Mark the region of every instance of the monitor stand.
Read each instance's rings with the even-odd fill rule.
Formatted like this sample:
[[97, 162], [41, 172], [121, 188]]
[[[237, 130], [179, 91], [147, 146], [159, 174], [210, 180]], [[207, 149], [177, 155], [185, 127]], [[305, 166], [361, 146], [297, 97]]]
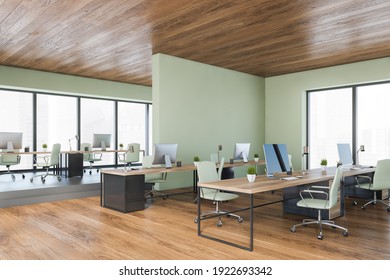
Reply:
[[168, 168], [172, 168], [172, 164], [169, 156], [168, 154], [166, 155], [164, 155], [165, 161], [165, 167]]
[[10, 141], [8, 141], [7, 144], [7, 151], [13, 151], [14, 150], [13, 143]]
[[242, 153], [243, 161], [245, 163], [249, 162], [248, 161], [248, 159], [246, 153]]
[[101, 149], [102, 151], [106, 151], [106, 148], [105, 141], [101, 141]]

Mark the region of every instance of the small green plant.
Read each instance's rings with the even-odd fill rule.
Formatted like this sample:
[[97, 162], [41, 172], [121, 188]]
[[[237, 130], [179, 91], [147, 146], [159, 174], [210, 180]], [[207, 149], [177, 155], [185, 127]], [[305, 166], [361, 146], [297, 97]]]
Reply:
[[123, 148], [124, 146], [121, 142], [119, 145], [120, 148]]
[[254, 175], [252, 174], [256, 174], [256, 168], [254, 166], [250, 166], [249, 168], [248, 166], [247, 173], [247, 174]]
[[48, 146], [47, 144], [42, 144], [42, 148], [46, 149]]
[[327, 159], [321, 159], [320, 165], [325, 166], [323, 165], [327, 165], [328, 161], [327, 163]]
[[259, 156], [256, 152], [254, 155], [254, 158], [259, 158]]
[[194, 156], [194, 159], [193, 157], [194, 162], [199, 162], [200, 160], [198, 156]]

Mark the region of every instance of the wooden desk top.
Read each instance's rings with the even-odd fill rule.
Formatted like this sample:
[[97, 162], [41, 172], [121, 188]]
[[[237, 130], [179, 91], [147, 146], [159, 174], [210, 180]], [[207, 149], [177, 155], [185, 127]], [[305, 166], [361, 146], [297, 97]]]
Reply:
[[[197, 167], [193, 164], [184, 164], [180, 167], [173, 166], [172, 168], [159, 167], [145, 168], [136, 168], [132, 170], [127, 170], [126, 172], [122, 169], [101, 169], [101, 173], [122, 176], [140, 175], [164, 173], [176, 172], [189, 171], [195, 171]], [[224, 164], [224, 168], [227, 168], [243, 166], [251, 166], [256, 165], [255, 161], [249, 161], [248, 163], [240, 162], [234, 162], [233, 164], [227, 163]], [[258, 160], [257, 165], [266, 163], [264, 160]]]
[[[302, 175], [301, 172], [294, 172], [292, 176], [301, 176], [303, 177], [293, 180], [285, 180], [273, 178], [267, 178], [266, 175], [258, 175], [255, 182], [249, 183], [246, 177], [230, 179], [207, 183], [198, 183], [198, 187], [204, 187], [221, 190], [249, 194], [254, 194], [269, 191], [287, 188], [288, 187], [310, 184], [316, 183], [333, 179], [335, 174], [335, 167], [328, 167], [326, 173], [322, 173], [321, 169], [315, 169], [304, 171], [308, 173]], [[343, 172], [343, 177], [353, 176], [357, 175], [370, 173], [375, 171], [375, 168], [363, 168], [356, 170], [352, 170], [349, 168], [345, 168]]]

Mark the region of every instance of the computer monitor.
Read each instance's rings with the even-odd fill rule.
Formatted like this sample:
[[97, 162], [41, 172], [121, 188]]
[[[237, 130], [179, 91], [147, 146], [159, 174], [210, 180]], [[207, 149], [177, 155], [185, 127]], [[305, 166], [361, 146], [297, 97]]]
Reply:
[[171, 168], [173, 163], [177, 162], [176, 161], [176, 156], [177, 152], [178, 144], [154, 144], [154, 151], [153, 164], [164, 164], [166, 168]]
[[267, 176], [270, 177], [274, 176], [275, 173], [290, 172], [291, 168], [289, 162], [287, 149], [286, 144], [264, 144], [263, 147], [266, 164], [266, 168]]
[[236, 160], [241, 160], [241, 158], [244, 162], [248, 162], [248, 158], [250, 147], [250, 143], [236, 143], [234, 148], [234, 152], [233, 159]]
[[342, 164], [343, 165], [353, 165], [353, 160], [350, 145], [349, 143], [338, 143], [337, 146], [338, 150], [339, 160]]
[[5, 149], [11, 151], [15, 149], [22, 149], [22, 141], [23, 133], [21, 132], [0, 132], [0, 149]]
[[93, 142], [92, 147], [95, 148], [100, 148], [103, 150], [105, 150], [111, 146], [111, 134], [93, 134]]

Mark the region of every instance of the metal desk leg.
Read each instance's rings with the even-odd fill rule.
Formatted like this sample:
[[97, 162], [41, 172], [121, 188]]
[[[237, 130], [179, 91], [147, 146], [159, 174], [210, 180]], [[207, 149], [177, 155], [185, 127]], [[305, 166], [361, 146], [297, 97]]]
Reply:
[[253, 194], [250, 194], [250, 245], [249, 250], [252, 251], [253, 251], [253, 220], [254, 219], [253, 214]]
[[197, 222], [198, 232], [198, 236], [202, 235], [201, 234], [201, 206], [200, 191], [198, 191], [197, 194]]

